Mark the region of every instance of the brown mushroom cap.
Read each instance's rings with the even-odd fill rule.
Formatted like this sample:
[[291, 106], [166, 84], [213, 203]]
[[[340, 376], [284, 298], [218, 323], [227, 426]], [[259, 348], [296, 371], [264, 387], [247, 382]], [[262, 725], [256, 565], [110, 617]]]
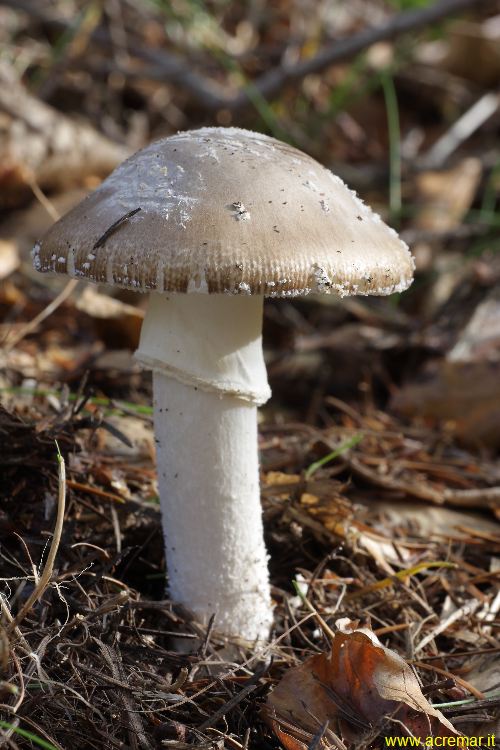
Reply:
[[303, 152], [267, 136], [235, 128], [204, 128], [183, 132], [148, 145], [119, 166], [100, 187], [53, 226], [33, 251], [35, 269], [44, 272], [55, 272], [142, 291], [236, 293], [290, 296], [309, 293], [360, 294], [388, 294], [406, 289], [412, 281], [413, 261], [406, 245], [340, 179]]

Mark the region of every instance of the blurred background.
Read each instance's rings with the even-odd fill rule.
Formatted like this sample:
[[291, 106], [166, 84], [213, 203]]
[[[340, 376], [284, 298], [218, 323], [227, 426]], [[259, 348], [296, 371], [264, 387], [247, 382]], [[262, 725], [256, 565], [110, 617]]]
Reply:
[[[6, 0], [0, 2], [0, 292], [1, 333], [16, 343], [25, 323], [54, 298], [64, 281], [39, 277], [29, 268], [29, 251], [36, 238], [129, 154], [153, 139], [203, 125], [240, 126], [270, 134], [304, 150], [338, 174], [397, 229], [411, 246], [417, 265], [416, 281], [408, 294], [386, 300], [306, 300], [267, 305], [265, 335], [271, 379], [283, 407], [303, 419], [321, 423], [324, 394], [388, 405], [399, 414], [443, 422], [466, 442], [495, 449], [500, 445], [500, 381], [498, 365], [500, 333], [499, 239], [500, 143], [500, 3], [460, 0], [249, 1], [161, 0], [98, 0], [94, 2]], [[132, 312], [113, 310], [115, 326], [104, 309], [96, 325], [106, 347], [119, 328], [119, 347], [133, 349], [140, 322]], [[95, 314], [94, 291], [80, 285], [65, 306], [75, 304], [92, 318]], [[24, 378], [15, 368], [2, 385], [17, 385]], [[75, 384], [86, 365], [64, 376]], [[122, 302], [136, 304], [136, 298], [121, 294]]]

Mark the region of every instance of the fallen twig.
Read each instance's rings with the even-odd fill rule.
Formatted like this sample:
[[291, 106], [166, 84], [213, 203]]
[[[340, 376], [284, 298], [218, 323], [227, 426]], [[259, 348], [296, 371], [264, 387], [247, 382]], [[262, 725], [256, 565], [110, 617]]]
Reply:
[[[387, 22], [365, 30], [349, 38], [332, 41], [315, 56], [290, 65], [283, 65], [273, 68], [251, 83], [252, 91], [262, 97], [271, 98], [281, 91], [285, 84], [299, 80], [312, 73], [318, 73], [335, 64], [348, 60], [378, 42], [391, 40], [403, 34], [416, 31], [465, 10], [486, 4], [490, 0], [443, 0], [422, 9], [406, 11], [393, 16]], [[141, 71], [143, 77], [166, 80], [180, 86], [208, 110], [228, 109], [239, 110], [249, 105], [253, 98], [248, 88], [242, 88], [235, 94], [228, 94], [214, 81], [193, 71], [187, 62], [165, 50], [146, 49], [140, 46], [129, 45], [128, 53], [154, 64], [151, 69]], [[70, 28], [70, 21], [47, 13], [28, 0], [0, 0], [0, 4], [25, 12], [62, 30]], [[110, 43], [109, 33], [101, 28], [96, 28], [90, 37], [97, 43]], [[137, 67], [133, 65], [129, 72], [137, 77]], [[129, 68], [121, 66], [119, 70], [127, 76]]]
[[242, 689], [199, 726], [198, 729], [202, 731], [206, 729], [225, 715], [237, 705], [250, 693], [258, 687], [258, 682], [262, 676], [266, 673], [271, 665], [272, 659], [254, 673], [254, 675], [247, 681]]
[[[279, 92], [286, 83], [303, 78], [309, 74], [318, 73], [330, 66], [351, 58], [376, 43], [390, 40], [405, 33], [418, 30], [442, 20], [447, 17], [472, 7], [477, 8], [489, 0], [443, 0], [422, 9], [408, 11], [397, 14], [381, 25], [367, 29], [347, 39], [335, 40], [313, 57], [288, 66], [277, 67], [260, 77], [254, 84], [261, 95], [270, 97]], [[243, 91], [229, 106], [236, 109], [246, 102], [247, 96]]]
[[471, 600], [466, 602], [455, 610], [452, 614], [445, 619], [440, 621], [437, 626], [432, 629], [414, 648], [414, 653], [415, 655], [420, 652], [439, 635], [444, 632], [454, 623], [472, 615], [477, 610], [481, 603], [479, 600]]
[[488, 487], [476, 489], [438, 489], [428, 484], [407, 481], [389, 476], [382, 475], [368, 467], [355, 457], [344, 457], [344, 461], [354, 473], [378, 486], [388, 489], [398, 491], [404, 494], [428, 501], [437, 505], [447, 504], [461, 507], [478, 508], [500, 507], [500, 487]]
[[473, 695], [479, 700], [485, 700], [485, 695], [464, 679], [448, 671], [433, 665], [427, 664], [413, 659], [410, 663], [414, 666], [424, 670], [434, 672], [445, 677], [453, 679], [454, 681]]
[[27, 323], [16, 333], [8, 337], [5, 346], [5, 350], [9, 352], [26, 336], [36, 330], [38, 326], [56, 310], [74, 291], [79, 283], [78, 279], [70, 279], [60, 292], [37, 316]]
[[[144, 748], [144, 750], [152, 750], [152, 747], [146, 736], [140, 713], [137, 712], [132, 698], [126, 691], [128, 688], [122, 688], [121, 696], [121, 700], [125, 714], [128, 720], [128, 734], [131, 747], [135, 750], [139, 747]], [[105, 662], [109, 665], [115, 685], [123, 682], [124, 678], [121, 672], [121, 661], [115, 651], [111, 647], [104, 643], [98, 638], [93, 639], [97, 645]]]
[[55, 561], [62, 533], [65, 509], [66, 485], [65, 462], [58, 448], [57, 453], [59, 472], [58, 504], [56, 521], [53, 536], [46, 563], [41, 574], [38, 582], [33, 591], [12, 621], [7, 626], [7, 633], [11, 632], [16, 629], [35, 603], [40, 600], [51, 580]]
[[111, 500], [117, 503], [124, 504], [125, 502], [124, 498], [116, 494], [108, 492], [97, 487], [82, 483], [72, 480], [68, 480], [67, 484], [70, 488], [74, 489], [103, 498]]
[[63, 190], [74, 184], [81, 184], [87, 175], [106, 176], [129, 154], [129, 150], [124, 146], [115, 143], [87, 124], [76, 122], [34, 96], [21, 83], [14, 69], [3, 61], [0, 65], [0, 110], [6, 119], [3, 136], [0, 143], [0, 152], [2, 171], [6, 170], [10, 177], [8, 196], [9, 205], [15, 205], [18, 193], [22, 197], [35, 184], [43, 189]]
[[500, 95], [492, 92], [487, 92], [480, 97], [469, 109], [456, 120], [446, 133], [438, 139], [420, 161], [420, 168], [433, 169], [442, 167], [447, 160], [458, 148], [466, 140], [500, 109]]

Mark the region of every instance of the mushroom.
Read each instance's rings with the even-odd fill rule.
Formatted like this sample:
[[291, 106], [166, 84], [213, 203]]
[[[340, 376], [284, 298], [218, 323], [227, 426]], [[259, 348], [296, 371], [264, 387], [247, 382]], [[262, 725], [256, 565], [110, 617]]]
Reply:
[[214, 612], [219, 632], [251, 641], [266, 639], [273, 619], [259, 493], [257, 430], [257, 408], [270, 397], [261, 343], [263, 297], [292, 297], [314, 293], [380, 295], [403, 291], [412, 281], [413, 261], [406, 245], [341, 180], [306, 154], [267, 136], [235, 128], [204, 128], [167, 137], [142, 149], [118, 167], [99, 188], [53, 226], [32, 252], [35, 269], [151, 293], [136, 358], [153, 372], [154, 414], [159, 490], [171, 598], [189, 607], [204, 624]]

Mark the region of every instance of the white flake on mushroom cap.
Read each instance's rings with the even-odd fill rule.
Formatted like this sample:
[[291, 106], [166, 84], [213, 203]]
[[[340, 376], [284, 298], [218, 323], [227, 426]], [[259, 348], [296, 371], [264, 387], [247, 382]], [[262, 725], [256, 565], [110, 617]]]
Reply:
[[157, 463], [170, 590], [172, 597], [190, 607], [204, 624], [215, 611], [218, 630], [257, 641], [268, 636], [272, 615], [259, 495], [257, 439], [257, 407], [270, 397], [262, 351], [261, 332], [263, 296], [291, 298], [308, 293], [349, 294], [387, 294], [408, 287], [414, 269], [407, 247], [341, 181], [308, 156], [267, 136], [233, 128], [202, 128], [153, 143], [122, 164], [87, 200], [56, 224], [32, 253], [36, 270], [54, 271], [53, 255], [67, 258], [67, 273], [100, 282], [117, 283], [139, 291], [152, 291], [137, 357], [153, 371]]

